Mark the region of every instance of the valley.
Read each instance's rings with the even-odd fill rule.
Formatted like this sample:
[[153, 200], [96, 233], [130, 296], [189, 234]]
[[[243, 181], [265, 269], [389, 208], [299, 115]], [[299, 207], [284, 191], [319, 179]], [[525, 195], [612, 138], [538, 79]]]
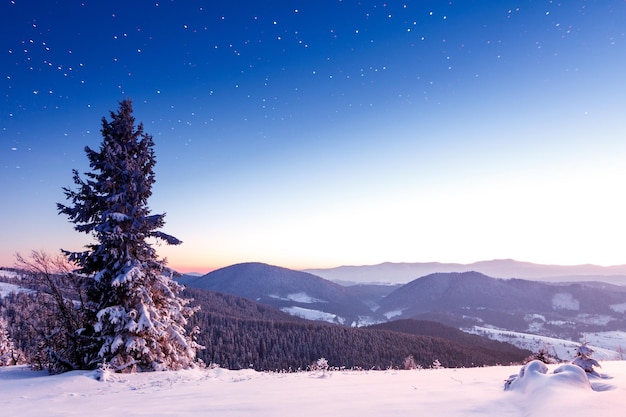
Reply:
[[[413, 279], [403, 284], [334, 282], [310, 273], [259, 263], [244, 263], [223, 268], [202, 276], [180, 275], [177, 280], [187, 288], [183, 295], [201, 309], [190, 319], [189, 328], [198, 327], [198, 342], [206, 347], [197, 354], [206, 363], [214, 363], [230, 369], [285, 370], [308, 369], [319, 357], [325, 357], [335, 364], [350, 369], [369, 369], [404, 368], [410, 356], [417, 367], [429, 368], [436, 359], [447, 367], [456, 367], [519, 363], [540, 350], [559, 360], [570, 360], [580, 342], [588, 342], [600, 359], [622, 359], [626, 339], [626, 287], [602, 282], [550, 282], [513, 278], [509, 279], [493, 278], [475, 271], [435, 273]], [[33, 318], [17, 315], [12, 304], [31, 296], [30, 290], [22, 287], [18, 272], [5, 269], [0, 275], [0, 306], [4, 313], [16, 317], [12, 326], [15, 338], [19, 338], [18, 329]], [[25, 346], [35, 341], [22, 341]]]

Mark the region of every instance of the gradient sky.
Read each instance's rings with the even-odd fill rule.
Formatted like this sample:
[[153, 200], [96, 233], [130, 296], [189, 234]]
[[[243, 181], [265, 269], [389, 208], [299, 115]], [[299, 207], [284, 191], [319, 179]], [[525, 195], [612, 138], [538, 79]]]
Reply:
[[56, 202], [65, 202], [62, 187], [72, 185], [71, 169], [89, 170], [84, 146], [99, 147], [101, 120], [127, 96], [133, 100], [135, 117], [156, 140], [156, 182], [149, 205], [154, 213], [167, 212], [165, 231], [183, 240], [182, 246], [158, 248], [176, 270], [202, 272], [239, 262], [258, 261], [293, 268], [323, 267], [386, 262], [471, 262], [504, 257], [545, 264], [626, 264], [626, 3], [622, 0], [592, 1], [266, 1], [1, 1], [0, 195], [2, 199], [0, 265], [12, 266], [16, 252], [78, 250], [88, 241], [56, 209]]

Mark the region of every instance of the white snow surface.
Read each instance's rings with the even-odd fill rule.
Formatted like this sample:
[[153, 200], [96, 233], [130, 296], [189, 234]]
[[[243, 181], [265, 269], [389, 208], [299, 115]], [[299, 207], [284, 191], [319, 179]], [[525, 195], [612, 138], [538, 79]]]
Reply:
[[[582, 341], [573, 341], [555, 338], [528, 333], [524, 333], [486, 327], [475, 326], [464, 331], [485, 336], [491, 339], [510, 343], [520, 348], [536, 352], [541, 348], [545, 348], [551, 356], [555, 356], [563, 360], [570, 360], [574, 358], [576, 354], [576, 350], [580, 345]], [[626, 332], [602, 332], [598, 333], [585, 333], [586, 338], [594, 352], [594, 358], [601, 360], [614, 360], [623, 359], [624, 354], [622, 352], [626, 346]]]
[[311, 320], [324, 321], [332, 323], [345, 323], [345, 318], [338, 316], [338, 315], [317, 310], [302, 308], [304, 307], [291, 306], [293, 307], [286, 307], [279, 309], [282, 311], [291, 315]]
[[2, 269], [0, 269], [0, 277], [10, 278], [14, 278], [17, 277], [17, 273], [16, 272]]
[[284, 297], [274, 294], [270, 295], [269, 297], [285, 301], [291, 301], [308, 304], [311, 303], [327, 303], [328, 301], [323, 300], [315, 298], [309, 295], [304, 292], [297, 293], [289, 294]]
[[590, 324], [600, 326], [605, 326], [615, 319], [612, 317], [607, 315], [591, 314], [583, 313], [577, 315], [576, 320], [578, 322], [586, 324]]
[[6, 297], [8, 294], [21, 292], [30, 291], [30, 290], [25, 289], [17, 285], [7, 283], [3, 282], [0, 282], [0, 298]]
[[[612, 350], [618, 353], [617, 359], [626, 359], [626, 331], [606, 331], [602, 332], [595, 332], [585, 333], [586, 340], [593, 345]], [[593, 357], [596, 357], [595, 353]]]
[[180, 417], [204, 415], [226, 417], [296, 416], [300, 417], [341, 416], [375, 417], [386, 416], [414, 416], [459, 417], [463, 416], [536, 417], [558, 416], [577, 417], [617, 416], [623, 413], [626, 391], [626, 362], [602, 362], [602, 369], [611, 379], [590, 379], [590, 385], [579, 382], [571, 375], [554, 373], [561, 365], [548, 365], [547, 374], [526, 372], [526, 379], [513, 390], [504, 391], [504, 383], [508, 376], [521, 373], [521, 366], [452, 369], [365, 371], [337, 371], [286, 373], [268, 373], [249, 370], [231, 371], [218, 368], [132, 374], [112, 374], [104, 381], [96, 380], [97, 372], [78, 371], [52, 376], [20, 366], [0, 367], [0, 413], [3, 417], [108, 416], [175, 416]]
[[621, 303], [619, 304], [614, 304], [609, 306], [612, 310], [618, 313], [626, 313], [626, 303]]
[[575, 310], [575, 311], [580, 309], [580, 305], [579, 301], [575, 299], [571, 293], [558, 293], [554, 295], [552, 301], [552, 305], [554, 310]]
[[403, 310], [395, 310], [391, 311], [384, 313], [384, 316], [389, 320], [390, 320], [395, 317], [400, 316], [403, 314]]

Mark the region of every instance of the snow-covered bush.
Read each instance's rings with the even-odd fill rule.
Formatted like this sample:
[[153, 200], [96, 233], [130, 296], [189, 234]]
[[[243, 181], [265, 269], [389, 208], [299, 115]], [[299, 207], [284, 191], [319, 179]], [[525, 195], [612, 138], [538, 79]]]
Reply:
[[317, 369], [322, 371], [324, 372], [328, 370], [329, 368], [328, 360], [323, 357], [320, 357], [316, 362]]
[[109, 365], [105, 362], [103, 362], [96, 370], [96, 379], [100, 381], [105, 382], [109, 381], [111, 378], [111, 369]]
[[327, 376], [327, 373], [331, 368], [327, 360], [323, 356], [316, 361], [310, 365], [309, 370], [312, 371], [312, 376], [325, 377]]
[[551, 355], [547, 346], [541, 346], [535, 354], [529, 357], [525, 361], [526, 363], [530, 362], [534, 360], [538, 360], [546, 364], [555, 364], [559, 362], [558, 358], [554, 355]]
[[418, 365], [413, 356], [414, 355], [410, 355], [405, 358], [403, 362], [403, 366], [405, 370], [411, 370], [418, 369]]

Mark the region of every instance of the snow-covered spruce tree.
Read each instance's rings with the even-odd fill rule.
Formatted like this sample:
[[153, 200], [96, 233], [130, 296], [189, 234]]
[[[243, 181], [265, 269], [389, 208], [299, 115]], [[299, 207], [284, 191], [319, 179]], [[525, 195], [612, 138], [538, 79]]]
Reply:
[[584, 341], [578, 346], [576, 350], [576, 356], [571, 363], [580, 367], [587, 373], [594, 375], [599, 375], [593, 367], [601, 367], [598, 361], [591, 357], [594, 351], [591, 347], [588, 346], [588, 342]]
[[164, 214], [151, 215], [147, 204], [155, 178], [153, 169], [155, 165], [154, 144], [151, 136], [144, 133], [142, 123], [135, 127], [131, 100], [121, 101], [118, 113], [110, 112], [111, 122], [102, 117], [102, 140], [99, 152], [85, 147], [92, 171], [85, 173], [86, 179], [82, 179], [77, 171], [73, 169], [73, 178], [77, 189], [63, 188], [70, 205], [57, 204], [59, 213], [67, 215], [77, 231], [91, 235], [96, 242], [86, 246], [87, 250], [82, 252], [64, 251], [70, 261], [78, 266], [77, 272], [89, 277], [86, 284], [88, 325], [82, 332], [94, 342], [89, 354], [91, 367], [105, 363], [117, 372], [148, 371], [185, 368], [194, 365], [196, 350], [200, 347], [184, 327], [195, 310], [188, 306], [189, 301], [178, 296], [182, 289], [172, 278], [173, 273], [157, 255], [155, 250], [147, 240], [154, 239], [175, 245], [182, 243], [177, 239], [158, 230], [164, 225]]
[[0, 366], [16, 365], [22, 362], [23, 358], [23, 354], [15, 346], [9, 335], [8, 328], [8, 324], [6, 320], [2, 317], [0, 317]]

